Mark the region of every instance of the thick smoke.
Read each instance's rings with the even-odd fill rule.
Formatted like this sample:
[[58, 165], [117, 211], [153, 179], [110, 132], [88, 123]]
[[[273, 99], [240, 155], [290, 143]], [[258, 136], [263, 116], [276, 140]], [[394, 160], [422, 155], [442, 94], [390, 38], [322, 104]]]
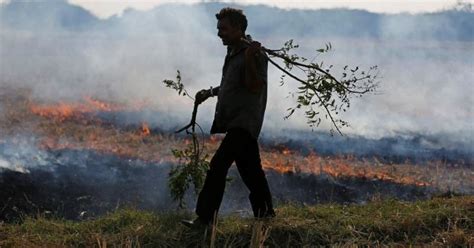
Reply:
[[[166, 5], [147, 11], [126, 10], [123, 15], [101, 20], [81, 8], [63, 1], [37, 2], [12, 2], [1, 7], [1, 84], [33, 88], [33, 96], [44, 100], [77, 99], [85, 95], [92, 95], [106, 100], [131, 102], [148, 99], [156, 111], [167, 114], [158, 118], [151, 112], [144, 113], [139, 119], [148, 121], [157, 126], [166, 124], [172, 127], [185, 123], [191, 110], [192, 101], [164, 87], [161, 80], [174, 78], [177, 69], [181, 69], [183, 80], [191, 94], [202, 88], [218, 85], [224, 57], [226, 50], [216, 35], [214, 15], [224, 4]], [[388, 15], [352, 10], [340, 10], [287, 11], [261, 6], [244, 7], [249, 19], [249, 33], [269, 48], [279, 48], [287, 40], [293, 38], [301, 45], [300, 53], [312, 59], [314, 50], [331, 41], [335, 49], [332, 54], [317, 58], [339, 67], [349, 64], [365, 66], [378, 65], [381, 69], [381, 87], [378, 94], [354, 100], [350, 110], [344, 117], [352, 126], [344, 131], [349, 134], [377, 138], [412, 134], [441, 135], [449, 139], [446, 144], [460, 141], [472, 147], [473, 96], [472, 91], [474, 49], [472, 45], [473, 9], [449, 10], [438, 13], [412, 15], [406, 14]], [[300, 112], [288, 120], [282, 120], [286, 109], [294, 104], [293, 98], [286, 98], [297, 83], [289, 81], [284, 87], [277, 86], [281, 73], [270, 65], [269, 74], [269, 103], [263, 130], [264, 134], [280, 133], [282, 129], [309, 130]], [[216, 99], [211, 99], [200, 107], [199, 120], [208, 131]], [[328, 130], [330, 125], [326, 121], [318, 130]]]

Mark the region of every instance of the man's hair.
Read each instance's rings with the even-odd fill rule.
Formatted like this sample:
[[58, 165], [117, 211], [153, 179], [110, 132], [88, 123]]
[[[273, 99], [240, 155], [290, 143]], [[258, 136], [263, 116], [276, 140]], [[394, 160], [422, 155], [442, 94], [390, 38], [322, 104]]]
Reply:
[[220, 12], [215, 15], [218, 20], [222, 20], [222, 19], [226, 18], [230, 21], [231, 25], [235, 27], [236, 25], [240, 26], [241, 29], [244, 34], [247, 27], [247, 19], [242, 10], [228, 7], [225, 8], [221, 9]]

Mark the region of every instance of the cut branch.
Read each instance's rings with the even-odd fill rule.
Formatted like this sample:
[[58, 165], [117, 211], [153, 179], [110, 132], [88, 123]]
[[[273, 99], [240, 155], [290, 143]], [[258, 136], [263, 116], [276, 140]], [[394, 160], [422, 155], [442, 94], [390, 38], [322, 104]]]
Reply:
[[[287, 54], [291, 49], [299, 47], [297, 45], [293, 45], [292, 40], [286, 42], [284, 47], [278, 50], [268, 49], [262, 46], [260, 53], [272, 64], [286, 75], [302, 84], [298, 93], [298, 105], [293, 108], [289, 108], [290, 114], [284, 118], [287, 118], [292, 115], [296, 109], [305, 106], [310, 109], [305, 111], [309, 126], [318, 126], [322, 118], [318, 117], [319, 112], [314, 111], [313, 105], [317, 104], [323, 108], [326, 113], [326, 119], [329, 119], [338, 133], [342, 135], [339, 125], [345, 126], [349, 124], [341, 119], [334, 118], [341, 110], [345, 112], [350, 105], [349, 98], [353, 94], [361, 96], [366, 93], [374, 91], [378, 84], [374, 81], [378, 74], [370, 75], [377, 67], [371, 67], [367, 72], [359, 70], [359, 66], [348, 70], [348, 66], [345, 66], [340, 80], [330, 73], [331, 65], [327, 69], [323, 69], [321, 65], [313, 63], [306, 64], [301, 63], [308, 60], [295, 54]], [[306, 81], [290, 72], [295, 67], [304, 72], [307, 77]], [[270, 58], [270, 56], [282, 59], [285, 64], [285, 68], [280, 65]], [[329, 42], [325, 49], [316, 50], [321, 53], [329, 51], [332, 47]], [[242, 38], [242, 41], [251, 44], [249, 40]], [[284, 82], [283, 75], [281, 78], [281, 86]], [[340, 101], [335, 102], [335, 97], [338, 97]], [[314, 96], [317, 100], [311, 100]], [[365, 82], [362, 84], [356, 85], [361, 82]], [[296, 61], [300, 60], [303, 62]]]
[[[266, 53], [267, 53], [273, 56], [278, 57], [282, 59], [286, 62], [296, 66], [302, 67], [310, 69], [313, 69], [325, 75], [330, 79], [332, 80], [351, 93], [362, 94], [369, 92], [371, 90], [368, 88], [363, 91], [359, 91], [353, 90], [349, 88], [338, 80], [336, 78], [326, 71], [322, 69], [316, 64], [306, 64], [295, 61], [291, 59], [284, 55], [278, 53], [281, 49], [276, 50], [272, 49], [268, 49], [264, 47], [261, 47], [261, 50], [265, 52], [264, 54], [266, 58], [270, 60]], [[248, 44], [250, 44], [248, 40], [242, 38], [242, 40]], [[281, 70], [286, 73], [288, 72], [285, 69], [278, 67]], [[275, 63], [271, 63], [274, 64], [275, 66]]]
[[[318, 91], [314, 88], [311, 88], [314, 92], [316, 96], [321, 104], [325, 109], [331, 121], [336, 129], [340, 135], [343, 135], [333, 117], [327, 106], [321, 98], [317, 92]], [[305, 81], [299, 78], [283, 68], [274, 61], [267, 56], [265, 53], [266, 58], [276, 67], [294, 79], [300, 82], [305, 85], [307, 85], [309, 84]]]

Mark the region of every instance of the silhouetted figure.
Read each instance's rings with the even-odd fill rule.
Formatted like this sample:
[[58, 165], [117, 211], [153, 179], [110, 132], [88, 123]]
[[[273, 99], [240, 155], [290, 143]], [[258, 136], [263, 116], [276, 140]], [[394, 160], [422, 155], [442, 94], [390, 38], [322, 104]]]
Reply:
[[[218, 35], [222, 40], [223, 44], [227, 46], [227, 53], [224, 64], [221, 83], [219, 87], [199, 91], [196, 95], [196, 100], [198, 104], [213, 96], [218, 97], [211, 133], [227, 133], [212, 159], [203, 187], [199, 195], [196, 208], [197, 219], [193, 221], [182, 221], [189, 226], [204, 226], [210, 224], [217, 215], [223, 196], [228, 169], [235, 160], [239, 172], [243, 181], [250, 191], [249, 197], [254, 216], [258, 218], [274, 217], [275, 215], [272, 204], [272, 198], [264, 172], [262, 168], [257, 140], [262, 127], [267, 98], [267, 71], [268, 63], [265, 57], [260, 52], [260, 42], [252, 41], [250, 36], [245, 34], [247, 20], [241, 9], [225, 8], [216, 14]], [[250, 41], [250, 45], [240, 39], [244, 38]]]

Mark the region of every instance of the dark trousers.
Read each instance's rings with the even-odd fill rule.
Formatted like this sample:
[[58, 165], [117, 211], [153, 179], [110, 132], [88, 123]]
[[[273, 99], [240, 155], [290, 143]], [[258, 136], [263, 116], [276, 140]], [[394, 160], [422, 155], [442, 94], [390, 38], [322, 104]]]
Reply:
[[253, 212], [255, 217], [266, 217], [274, 214], [272, 203], [272, 198], [264, 172], [262, 168], [257, 140], [251, 136], [248, 131], [241, 129], [230, 129], [227, 133], [211, 161], [204, 184], [197, 201], [196, 213], [202, 221], [212, 221], [214, 216], [216, 216], [223, 197], [228, 169], [235, 160], [240, 175], [243, 181], [250, 191], [249, 197]]

